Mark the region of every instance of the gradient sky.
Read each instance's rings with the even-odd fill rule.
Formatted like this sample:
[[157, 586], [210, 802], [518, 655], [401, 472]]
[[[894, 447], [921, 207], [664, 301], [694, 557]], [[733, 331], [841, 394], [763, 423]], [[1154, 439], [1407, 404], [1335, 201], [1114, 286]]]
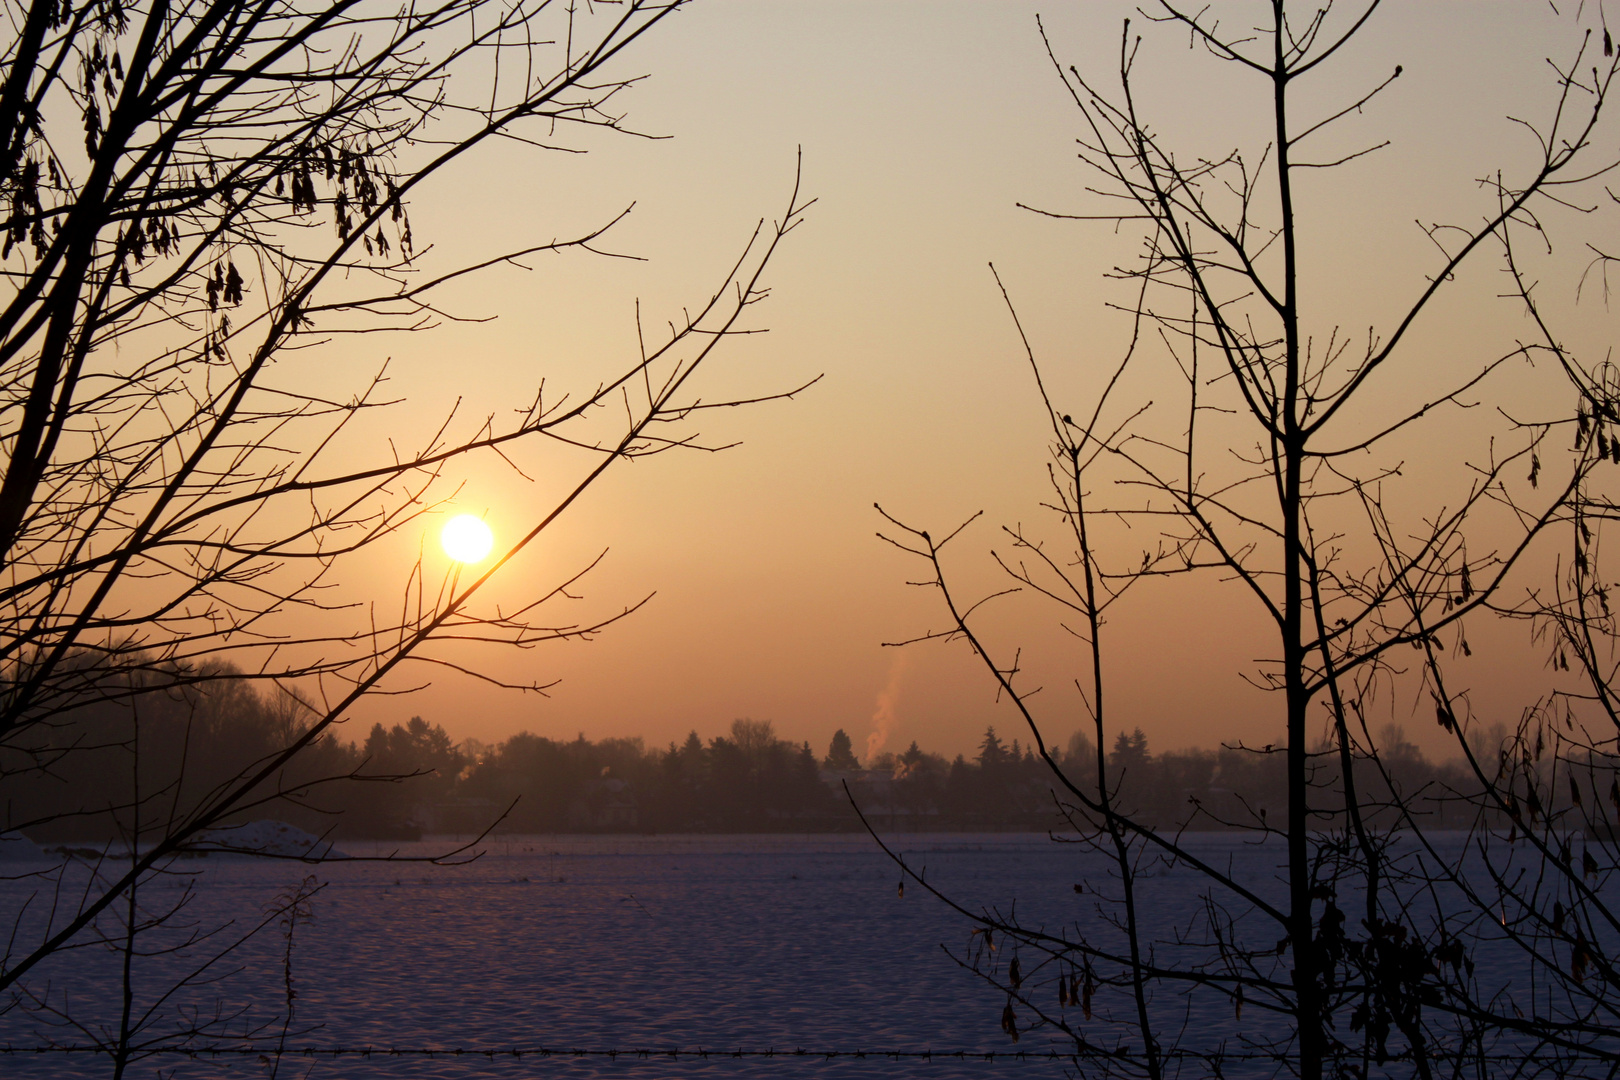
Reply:
[[[970, 751], [988, 722], [1009, 736], [1024, 734], [964, 647], [934, 644], [896, 651], [880, 645], [942, 624], [931, 595], [904, 584], [914, 568], [877, 538], [873, 502], [936, 532], [985, 511], [956, 554], [965, 590], [994, 585], [986, 554], [1001, 523], [1053, 524], [1041, 508], [1046, 428], [1022, 352], [987, 264], [1001, 271], [1058, 390], [1077, 414], [1117, 355], [1127, 326], [1103, 305], [1123, 293], [1102, 275], [1136, 248], [1129, 230], [1039, 218], [1014, 203], [1093, 212], [1071, 144], [1079, 121], [1041, 47], [1038, 11], [1062, 60], [1107, 79], [1130, 5], [699, 0], [625, 57], [625, 72], [651, 75], [622, 101], [631, 127], [669, 139], [581, 136], [582, 157], [506, 148], [417, 201], [412, 216], [441, 259], [578, 232], [635, 203], [612, 246], [648, 259], [636, 264], [570, 254], [495, 273], [440, 300], [454, 313], [498, 320], [343, 343], [350, 372], [392, 357], [392, 391], [410, 399], [389, 421], [401, 436], [433, 427], [454, 385], [472, 421], [528, 397], [536, 380], [587, 389], [633, 351], [636, 299], [653, 325], [708, 295], [760, 217], [780, 214], [802, 146], [805, 190], [819, 201], [768, 277], [775, 293], [758, 317], [772, 332], [731, 346], [707, 374], [708, 396], [759, 393], [826, 376], [801, 399], [706, 418], [711, 439], [744, 444], [719, 455], [669, 455], [616, 470], [567, 521], [495, 582], [500, 598], [524, 597], [608, 549], [570, 619], [604, 615], [655, 591], [653, 603], [594, 642], [476, 656], [480, 666], [507, 679], [562, 679], [548, 697], [501, 692], [441, 675], [411, 698], [376, 698], [354, 713], [357, 725], [420, 714], [458, 736], [495, 740], [524, 728], [550, 737], [640, 735], [656, 745], [752, 716], [823, 752], [835, 727], [864, 749]], [[1344, 148], [1391, 138], [1389, 149], [1303, 187], [1307, 313], [1358, 333], [1387, 317], [1435, 258], [1413, 219], [1474, 221], [1491, 206], [1475, 177], [1529, 163], [1534, 145], [1506, 116], [1546, 115], [1556, 89], [1543, 59], [1573, 48], [1572, 22], [1541, 3], [1393, 4], [1317, 85], [1322, 104], [1354, 94], [1401, 63], [1406, 75], [1337, 138]], [[1155, 748], [1280, 740], [1280, 702], [1250, 689], [1240, 676], [1273, 649], [1254, 605], [1213, 584], [1145, 590], [1113, 623], [1115, 724], [1144, 727]], [[1265, 145], [1265, 88], [1187, 48], [1185, 35], [1146, 27], [1142, 102], [1167, 140], [1197, 154]], [[1014, 602], [993, 622], [1001, 645], [1026, 644], [1053, 737], [1063, 740], [1081, 723], [1067, 670], [1079, 655], [1039, 612]], [[1494, 294], [1493, 265], [1464, 280], [1421, 332], [1438, 359], [1495, 353], [1517, 324]], [[515, 534], [557, 480], [537, 454], [529, 483], [490, 461], [468, 466], [458, 508], [487, 513], [500, 538]], [[1477, 690], [1512, 689], [1527, 670], [1495, 661], [1471, 669]], [[355, 595], [398, 596], [392, 568], [379, 563], [348, 582]], [[1569, 293], [1584, 259], [1574, 241], [1551, 286]], [[1580, 311], [1584, 331], [1607, 336], [1611, 315], [1589, 302]], [[1503, 655], [1528, 656], [1519, 639], [1502, 638]], [[401, 565], [421, 537], [401, 538]]]

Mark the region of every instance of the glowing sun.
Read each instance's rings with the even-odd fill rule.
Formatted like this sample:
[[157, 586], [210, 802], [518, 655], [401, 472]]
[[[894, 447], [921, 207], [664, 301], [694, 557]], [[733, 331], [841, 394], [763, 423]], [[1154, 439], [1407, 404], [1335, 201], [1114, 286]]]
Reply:
[[491, 551], [494, 540], [491, 529], [482, 519], [469, 514], [455, 516], [446, 523], [441, 533], [441, 544], [450, 558], [463, 563], [476, 563], [482, 561]]

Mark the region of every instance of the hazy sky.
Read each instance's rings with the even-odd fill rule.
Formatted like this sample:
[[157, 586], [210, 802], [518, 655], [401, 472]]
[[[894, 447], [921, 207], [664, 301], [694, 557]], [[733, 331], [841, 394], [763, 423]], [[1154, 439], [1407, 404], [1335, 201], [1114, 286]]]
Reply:
[[[1036, 33], [1040, 11], [1060, 59], [1110, 83], [1128, 5], [699, 0], [625, 57], [625, 72], [651, 75], [622, 100], [631, 127], [670, 139], [581, 137], [582, 157], [506, 149], [418, 200], [412, 215], [442, 256], [579, 232], [635, 202], [612, 246], [648, 259], [637, 264], [570, 254], [491, 274], [444, 299], [455, 313], [499, 320], [344, 345], [357, 370], [392, 356], [392, 390], [411, 399], [391, 420], [403, 432], [432, 426], [454, 385], [472, 419], [526, 400], [536, 382], [587, 389], [633, 351], [635, 300], [655, 325], [708, 295], [760, 217], [780, 214], [802, 146], [805, 191], [820, 200], [768, 276], [775, 293], [757, 316], [771, 333], [731, 345], [706, 376], [710, 396], [757, 393], [824, 376], [802, 399], [707, 417], [711, 439], [744, 444], [719, 455], [665, 456], [617, 470], [561, 527], [496, 581], [497, 596], [520, 599], [609, 550], [568, 620], [604, 615], [656, 591], [652, 604], [596, 641], [478, 656], [480, 666], [510, 679], [562, 679], [548, 697], [504, 693], [441, 676], [411, 699], [379, 698], [355, 714], [361, 724], [418, 713], [459, 735], [495, 740], [523, 728], [552, 737], [642, 735], [653, 743], [721, 732], [735, 716], [773, 720], [780, 735], [824, 749], [834, 728], [846, 728], [858, 748], [970, 751], [987, 723], [1024, 735], [962, 646], [881, 647], [942, 624], [933, 596], [905, 584], [915, 568], [876, 538], [874, 503], [936, 532], [985, 511], [956, 553], [965, 591], [993, 586], [987, 555], [1001, 523], [1053, 524], [1041, 507], [1046, 429], [1024, 357], [988, 265], [1001, 271], [1060, 395], [1079, 414], [1129, 329], [1105, 304], [1124, 296], [1103, 274], [1137, 249], [1129, 230], [1039, 218], [1014, 203], [1095, 213], [1072, 148], [1078, 119]], [[1381, 153], [1301, 186], [1307, 314], [1361, 336], [1422, 280], [1435, 255], [1413, 219], [1475, 222], [1492, 204], [1473, 179], [1530, 163], [1535, 146], [1506, 116], [1545, 117], [1556, 90], [1543, 58], [1568, 55], [1577, 41], [1571, 20], [1535, 3], [1392, 4], [1322, 78], [1306, 104], [1346, 102], [1401, 63], [1405, 75], [1321, 152], [1393, 140]], [[1143, 726], [1156, 747], [1280, 740], [1280, 705], [1241, 679], [1272, 646], [1253, 606], [1212, 581], [1187, 593], [1148, 589], [1112, 623], [1115, 724]], [[1265, 87], [1187, 48], [1186, 35], [1145, 26], [1142, 104], [1165, 139], [1193, 154], [1265, 147]], [[1453, 357], [1492, 354], [1517, 331], [1490, 278], [1494, 262], [1465, 280], [1420, 332], [1441, 372]], [[1053, 736], [1064, 740], [1080, 723], [1068, 668], [1079, 656], [1045, 613], [1014, 602], [993, 619], [1000, 646], [1026, 645]], [[501, 537], [517, 532], [555, 481], [537, 456], [528, 482], [490, 461], [467, 468], [460, 507], [487, 513]], [[1584, 255], [1578, 240], [1548, 287], [1570, 293]], [[351, 588], [397, 596], [397, 583], [381, 565]], [[1610, 315], [1585, 304], [1586, 330], [1605, 336]], [[1472, 669], [1480, 691], [1507, 677], [1496, 665]], [[1234, 23], [1262, 8], [1234, 5]]]

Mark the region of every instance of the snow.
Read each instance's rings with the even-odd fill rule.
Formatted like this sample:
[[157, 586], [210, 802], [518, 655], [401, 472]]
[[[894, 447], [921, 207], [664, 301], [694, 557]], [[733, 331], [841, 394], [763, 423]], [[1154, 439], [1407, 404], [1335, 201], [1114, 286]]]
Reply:
[[240, 825], [207, 830], [187, 847], [192, 852], [218, 852], [236, 854], [258, 853], [263, 855], [314, 859], [345, 858], [345, 854], [317, 836], [281, 821], [261, 820]]
[[[142, 894], [159, 911], [187, 898], [183, 916], [151, 939], [135, 986], [142, 1009], [212, 953], [214, 940], [177, 955], [158, 955], [160, 944], [235, 920], [230, 936], [311, 875], [325, 884], [294, 929], [291, 953], [280, 920], [160, 1008], [152, 1038], [190, 1016], [241, 1015], [229, 1028], [266, 1025], [255, 1045], [275, 1042], [289, 956], [298, 1009], [291, 1046], [434, 1048], [437, 1056], [287, 1059], [280, 1075], [317, 1080], [469, 1080], [474, 1077], [630, 1080], [983, 1080], [1012, 1072], [986, 1063], [801, 1058], [657, 1060], [454, 1054], [455, 1048], [730, 1048], [1042, 1050], [1050, 1044], [1034, 1034], [1013, 1045], [997, 1027], [1005, 999], [939, 952], [968, 942], [969, 925], [913, 889], [897, 896], [897, 872], [866, 836], [495, 837], [481, 845], [487, 854], [463, 866], [350, 857], [318, 865], [245, 857], [178, 860]], [[957, 883], [972, 897], [1043, 896], [1073, 908], [1069, 870], [1044, 837], [924, 837], [901, 844], [936, 879]], [[41, 970], [35, 985], [48, 987], [94, 1030], [117, 1030], [119, 956], [109, 949], [81, 949], [61, 954]], [[143, 1060], [132, 1075], [190, 1080], [267, 1076], [258, 1057], [167, 1055]], [[5, 1080], [92, 1080], [112, 1072], [105, 1056], [0, 1055]], [[85, 1041], [44, 1015], [19, 1009], [0, 1017], [0, 1046]], [[51, 912], [30, 898], [38, 885], [0, 880], [0, 914], [25, 913], [24, 938], [43, 932]], [[423, 860], [457, 846], [450, 838], [405, 844], [348, 844], [351, 855]], [[1059, 1080], [1063, 1062], [1018, 1064], [1016, 1080]], [[91, 868], [74, 862], [65, 888], [78, 887]]]
[[39, 847], [20, 832], [12, 832], [0, 833], [0, 862], [23, 860], [39, 860], [47, 857]]

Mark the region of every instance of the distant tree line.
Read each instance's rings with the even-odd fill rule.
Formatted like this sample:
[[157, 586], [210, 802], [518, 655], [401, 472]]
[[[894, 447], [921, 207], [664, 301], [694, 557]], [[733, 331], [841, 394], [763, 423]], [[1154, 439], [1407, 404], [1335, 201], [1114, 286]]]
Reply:
[[[310, 712], [287, 694], [260, 692], [252, 682], [213, 662], [185, 671], [174, 665], [153, 665], [168, 670], [103, 673], [82, 657], [83, 693], [101, 700], [64, 711], [45, 722], [12, 733], [0, 749], [1, 829], [19, 830], [42, 842], [132, 837], [180, 820], [209, 804], [252, 766], [265, 764], [311, 729]], [[317, 832], [326, 831], [332, 812], [362, 808], [370, 785], [359, 784], [363, 751], [326, 733], [255, 789], [232, 820], [266, 817], [286, 820]]]
[[[414, 716], [405, 724], [374, 725], [363, 740], [351, 742], [328, 735], [289, 764], [237, 818], [274, 817], [335, 837], [409, 838], [423, 831], [469, 833], [491, 826], [503, 832], [618, 831], [698, 832], [835, 831], [860, 828], [843, 785], [868, 817], [882, 828], [908, 830], [1046, 830], [1058, 820], [1051, 778], [1033, 750], [987, 728], [973, 756], [945, 757], [917, 746], [860, 762], [846, 732], [838, 730], [819, 759], [808, 744], [779, 739], [770, 721], [735, 719], [726, 734], [704, 740], [694, 731], [681, 741], [649, 750], [640, 738], [554, 739], [524, 731], [496, 744], [453, 740], [443, 727]], [[289, 696], [260, 694], [249, 680], [211, 678], [186, 688], [167, 686], [78, 710], [5, 754], [17, 760], [0, 762], [9, 777], [3, 824], [47, 843], [132, 835], [137, 818], [187, 813], [254, 762], [267, 760], [308, 728], [305, 713]], [[1118, 734], [1105, 758], [1120, 806], [1160, 827], [1215, 829], [1263, 826], [1286, 802], [1283, 759], [1272, 747], [1229, 747], [1153, 752], [1140, 728]], [[1462, 822], [1471, 785], [1461, 766], [1431, 762], [1396, 726], [1386, 729], [1369, 804], [1423, 815], [1429, 827]], [[1095, 783], [1096, 745], [1079, 733], [1054, 756], [1079, 784]], [[1477, 757], [1495, 756], [1506, 732], [1481, 732], [1475, 739]], [[1323, 752], [1313, 760], [1324, 776], [1338, 768], [1337, 754]], [[1620, 792], [1610, 777], [1599, 779], [1594, 789]]]

